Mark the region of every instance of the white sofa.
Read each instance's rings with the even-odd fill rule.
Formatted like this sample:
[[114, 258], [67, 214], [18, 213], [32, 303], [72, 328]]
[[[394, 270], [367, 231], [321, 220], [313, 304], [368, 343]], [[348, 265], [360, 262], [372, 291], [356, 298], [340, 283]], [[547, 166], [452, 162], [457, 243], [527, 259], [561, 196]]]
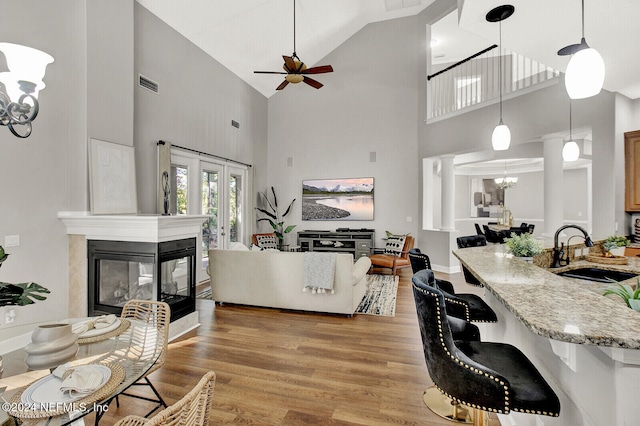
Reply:
[[372, 263], [365, 256], [354, 263], [352, 254], [338, 253], [336, 256], [333, 292], [315, 294], [303, 291], [304, 283], [303, 273], [304, 253], [295, 252], [227, 250], [213, 249], [209, 251], [207, 272], [211, 278], [212, 299], [217, 302], [296, 310], [335, 313], [351, 315], [355, 312], [366, 291], [366, 274]]

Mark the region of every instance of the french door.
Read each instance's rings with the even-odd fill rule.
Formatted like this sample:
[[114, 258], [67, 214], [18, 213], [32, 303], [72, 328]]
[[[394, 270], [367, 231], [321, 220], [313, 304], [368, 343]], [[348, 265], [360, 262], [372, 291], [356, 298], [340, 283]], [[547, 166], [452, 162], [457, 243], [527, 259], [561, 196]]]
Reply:
[[202, 227], [202, 243], [197, 257], [202, 261], [197, 262], [198, 276], [198, 281], [206, 279], [206, 267], [208, 263], [208, 249], [229, 248], [232, 242], [247, 242], [248, 231], [245, 226], [249, 223], [248, 192], [249, 175], [248, 167], [211, 160], [177, 151], [172, 153], [172, 187], [177, 189], [171, 201], [171, 213], [176, 214], [202, 214], [208, 216]]

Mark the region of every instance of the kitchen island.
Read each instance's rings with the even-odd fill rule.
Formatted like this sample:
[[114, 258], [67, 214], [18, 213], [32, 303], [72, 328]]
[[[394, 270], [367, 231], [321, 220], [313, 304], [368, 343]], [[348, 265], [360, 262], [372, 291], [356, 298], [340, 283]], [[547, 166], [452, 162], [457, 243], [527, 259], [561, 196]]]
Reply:
[[[640, 392], [640, 314], [628, 308], [621, 299], [601, 295], [606, 284], [557, 276], [556, 272], [585, 266], [596, 267], [606, 266], [583, 261], [574, 262], [568, 266], [554, 270], [540, 267], [507, 254], [505, 245], [488, 246], [455, 250], [454, 254], [479, 280], [485, 287], [485, 299], [498, 315], [498, 323], [484, 326], [482, 330], [482, 340], [512, 343], [527, 355], [553, 387], [561, 401], [560, 417], [554, 418], [516, 413], [501, 418], [502, 424], [533, 425], [640, 425], [640, 417], [633, 408]], [[605, 268], [640, 272], [640, 261], [630, 257], [628, 265]]]

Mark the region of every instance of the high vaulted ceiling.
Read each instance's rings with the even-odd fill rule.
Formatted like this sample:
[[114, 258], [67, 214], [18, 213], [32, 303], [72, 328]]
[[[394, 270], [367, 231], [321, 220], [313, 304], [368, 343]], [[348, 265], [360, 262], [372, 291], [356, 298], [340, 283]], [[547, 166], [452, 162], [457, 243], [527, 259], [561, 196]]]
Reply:
[[[294, 0], [136, 0], [142, 5], [267, 97], [275, 94], [275, 88], [284, 80], [282, 75], [253, 74], [253, 70], [281, 71], [283, 63], [282, 55], [291, 55], [293, 51], [293, 10]], [[296, 49], [298, 57], [308, 66], [323, 65], [317, 62], [324, 57], [367, 24], [373, 22], [414, 15], [430, 5], [434, 0], [296, 0]], [[339, 72], [339, 64], [333, 64], [335, 72]]]
[[[280, 71], [282, 66], [282, 55], [290, 55], [293, 51], [293, 0], [136, 0], [268, 98], [283, 79], [278, 75], [253, 74], [254, 70]], [[319, 61], [368, 23], [417, 14], [435, 1], [453, 1], [449, 0], [296, 0], [296, 52], [308, 66], [323, 65]], [[633, 99], [640, 97], [640, 57], [636, 44], [640, 37], [640, 26], [636, 21], [640, 16], [640, 0], [585, 0], [585, 34], [587, 42], [602, 54], [606, 67], [605, 89], [619, 92]], [[534, 59], [546, 65], [564, 71], [569, 58], [557, 56], [557, 50], [569, 44], [579, 43], [581, 36], [581, 0], [508, 0], [515, 8], [515, 14], [502, 23], [503, 46], [507, 49]], [[458, 0], [461, 10], [434, 27], [433, 38], [439, 39], [433, 53], [444, 54], [452, 62], [477, 52], [476, 45], [484, 47], [498, 42], [498, 24], [485, 22], [487, 11], [506, 2], [494, 0]], [[331, 64], [339, 74], [340, 64]]]

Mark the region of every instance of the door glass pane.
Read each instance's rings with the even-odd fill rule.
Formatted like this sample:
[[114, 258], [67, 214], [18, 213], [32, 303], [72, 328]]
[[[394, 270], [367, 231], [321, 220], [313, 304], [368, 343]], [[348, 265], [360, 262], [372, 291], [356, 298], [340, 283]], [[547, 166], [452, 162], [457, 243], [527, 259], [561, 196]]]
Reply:
[[188, 169], [182, 166], [172, 165], [171, 168], [172, 179], [173, 181], [172, 188], [176, 188], [174, 192], [173, 190], [170, 195], [170, 211], [172, 214], [187, 215], [188, 196], [187, 198], [188, 190]]
[[241, 176], [235, 175], [230, 175], [229, 182], [229, 220], [230, 242], [236, 242], [241, 241], [242, 237], [240, 234], [242, 213], [242, 205]]
[[219, 247], [218, 223], [219, 191], [218, 185], [219, 177], [219, 173], [214, 171], [202, 171], [202, 213], [209, 216], [207, 221], [203, 224], [202, 237], [202, 255], [205, 262], [208, 260], [208, 250]]

